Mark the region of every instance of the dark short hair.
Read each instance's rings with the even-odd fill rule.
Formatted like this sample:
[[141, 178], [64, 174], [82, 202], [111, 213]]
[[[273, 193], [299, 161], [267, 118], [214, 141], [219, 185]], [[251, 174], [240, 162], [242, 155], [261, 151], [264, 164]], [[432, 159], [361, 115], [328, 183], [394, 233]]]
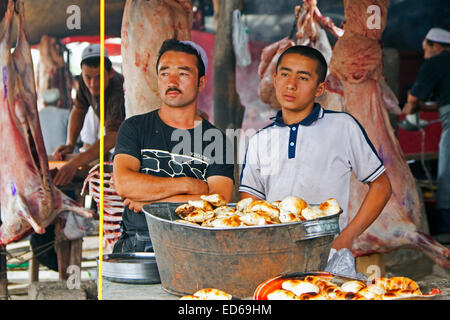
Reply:
[[307, 46], [300, 45], [296, 45], [288, 48], [282, 53], [278, 59], [276, 67], [276, 72], [278, 72], [278, 68], [281, 62], [284, 55], [291, 53], [298, 54], [303, 56], [308, 57], [316, 61], [317, 61], [317, 65], [316, 72], [318, 75], [318, 83], [324, 82], [326, 77], [327, 71], [327, 63], [324, 57], [320, 51], [311, 47]]
[[169, 51], [183, 52], [189, 54], [195, 55], [197, 58], [198, 79], [205, 75], [205, 67], [202, 59], [196, 49], [189, 45], [183, 43], [176, 39], [166, 39], [162, 44], [158, 53], [158, 57], [156, 63], [156, 73], [158, 73], [158, 67], [161, 56], [166, 52]]
[[[100, 57], [92, 57], [82, 60], [81, 65], [81, 66], [86, 65], [93, 68], [97, 68], [100, 64]], [[111, 71], [112, 67], [112, 64], [109, 58], [105, 56], [104, 60], [105, 68], [108, 72]]]

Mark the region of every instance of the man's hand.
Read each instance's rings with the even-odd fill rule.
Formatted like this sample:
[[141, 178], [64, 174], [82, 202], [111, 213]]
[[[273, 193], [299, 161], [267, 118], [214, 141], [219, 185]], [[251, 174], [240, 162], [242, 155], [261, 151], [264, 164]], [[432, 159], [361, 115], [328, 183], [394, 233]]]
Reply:
[[198, 179], [194, 179], [191, 181], [194, 185], [193, 188], [190, 189], [187, 194], [208, 194], [209, 192], [209, 187], [208, 183], [202, 180]]
[[404, 106], [404, 107], [402, 111], [403, 114], [406, 115], [412, 114], [416, 112], [416, 109], [415, 104], [411, 103], [406, 103]]
[[138, 201], [134, 201], [129, 199], [124, 199], [123, 204], [125, 205], [123, 206], [128, 206], [129, 209], [137, 213], [139, 213], [141, 210], [142, 212], [142, 207], [146, 204], [150, 204], [151, 202]]
[[336, 237], [332, 243], [331, 248], [338, 250], [345, 248], [351, 250], [354, 238], [350, 235], [346, 234], [344, 229], [344, 231]]
[[67, 184], [71, 182], [75, 175], [78, 168], [78, 166], [72, 162], [70, 160], [69, 162], [60, 168], [57, 173], [53, 180], [54, 184], [58, 186], [62, 186]]
[[57, 148], [53, 154], [53, 158], [55, 161], [59, 161], [63, 160], [63, 159], [66, 154], [70, 154], [73, 153], [75, 147], [72, 145], [62, 145]]

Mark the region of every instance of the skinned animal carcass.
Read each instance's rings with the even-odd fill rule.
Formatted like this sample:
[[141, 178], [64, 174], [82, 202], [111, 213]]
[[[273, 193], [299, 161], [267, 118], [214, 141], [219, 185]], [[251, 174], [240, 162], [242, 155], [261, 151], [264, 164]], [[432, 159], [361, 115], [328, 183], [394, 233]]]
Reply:
[[258, 89], [258, 93], [261, 101], [269, 105], [274, 109], [278, 110], [282, 108], [276, 98], [273, 83], [273, 76], [276, 71], [276, 64], [280, 55], [288, 48], [295, 45], [304, 45], [313, 47], [322, 52], [327, 62], [331, 59], [332, 50], [324, 29], [328, 30], [337, 37], [342, 36], [343, 30], [335, 26], [330, 18], [322, 16], [317, 6], [317, 0], [304, 0], [302, 6], [296, 6], [295, 9], [297, 31], [295, 35], [295, 41], [287, 37], [265, 47], [262, 51], [258, 73], [261, 80]]
[[[343, 30], [335, 27], [329, 18], [311, 14], [315, 9], [310, 7], [317, 1], [305, 0], [302, 6], [303, 16], [313, 19], [299, 18], [297, 26], [297, 43], [314, 47], [320, 51], [327, 57], [328, 51], [320, 48], [328, 48], [329, 44], [327, 37], [319, 37], [321, 28], [327, 29], [339, 39], [333, 49], [330, 61], [325, 93], [316, 100], [326, 109], [348, 112], [361, 123], [383, 161], [392, 186], [393, 194], [383, 211], [370, 227], [354, 241], [352, 252], [356, 256], [379, 252], [389, 252], [403, 246], [407, 246], [420, 249], [440, 266], [450, 267], [450, 250], [437, 242], [428, 235], [426, 219], [422, 202], [414, 179], [389, 120], [389, 112], [396, 115], [401, 113], [396, 96], [389, 87], [382, 75], [382, 51], [380, 39], [386, 24], [388, 0], [344, 0], [346, 19]], [[369, 188], [352, 177], [351, 181], [348, 220], [353, 220]], [[380, 13], [379, 19], [372, 29], [373, 21], [368, 24], [369, 15], [366, 10], [370, 6], [376, 6]], [[273, 84], [265, 83], [261, 79], [260, 88], [265, 87], [266, 97], [272, 95], [276, 101]], [[261, 100], [276, 109], [281, 108], [265, 100], [261, 96]], [[264, 79], [273, 78], [273, 74], [264, 74]], [[265, 62], [261, 59], [261, 66]]]
[[[352, 248], [355, 256], [375, 252], [388, 252], [403, 246], [411, 246], [421, 249], [440, 266], [450, 268], [450, 250], [443, 246], [421, 231], [426, 219], [423, 213], [423, 203], [419, 195], [414, 178], [408, 166], [400, 145], [390, 124], [388, 110], [397, 115], [401, 112], [394, 95], [382, 77], [382, 52], [380, 40], [387, 21], [388, 0], [344, 0], [346, 21], [344, 28], [345, 33], [335, 44], [330, 65], [330, 74], [327, 80], [327, 96], [323, 102], [326, 108], [348, 112], [361, 123], [383, 162], [392, 186], [393, 194], [380, 215], [372, 225], [356, 239]], [[350, 188], [349, 211], [349, 220], [354, 218], [367, 192], [367, 186], [360, 183], [352, 176]], [[378, 7], [380, 14], [380, 21], [376, 28], [369, 28], [367, 10], [370, 5]]]
[[[71, 211], [88, 218], [92, 217], [91, 212], [81, 207], [74, 201], [65, 195], [52, 184], [51, 176], [49, 171], [47, 155], [44, 144], [38, 116], [33, 66], [30, 48], [26, 38], [24, 27], [24, 6], [22, 1], [9, 0], [4, 19], [4, 30], [0, 40], [0, 60], [3, 83], [0, 87], [1, 102], [0, 107], [0, 190], [1, 212], [0, 245], [4, 245], [21, 239], [34, 231], [41, 234], [45, 232], [45, 228], [60, 214], [66, 211]], [[18, 20], [18, 37], [15, 50], [11, 54], [11, 40], [12, 24], [14, 20]]]
[[46, 35], [42, 35], [39, 47], [40, 60], [37, 66], [36, 74], [37, 96], [38, 110], [45, 108], [43, 97], [44, 92], [48, 89], [53, 88], [59, 89], [60, 93], [60, 108], [71, 109], [73, 104], [73, 100], [71, 94], [73, 83], [73, 79], [69, 70], [69, 66], [64, 59], [64, 46], [58, 42], [56, 38]]
[[121, 33], [122, 42], [121, 49], [123, 61], [122, 65], [124, 78], [126, 117], [151, 111], [160, 107], [161, 103], [157, 86], [156, 63], [159, 49], [164, 40], [174, 38], [181, 40], [191, 40], [190, 34], [193, 18], [192, 6], [189, 0], [154, 0], [150, 1], [138, 0], [127, 0], [124, 10]]

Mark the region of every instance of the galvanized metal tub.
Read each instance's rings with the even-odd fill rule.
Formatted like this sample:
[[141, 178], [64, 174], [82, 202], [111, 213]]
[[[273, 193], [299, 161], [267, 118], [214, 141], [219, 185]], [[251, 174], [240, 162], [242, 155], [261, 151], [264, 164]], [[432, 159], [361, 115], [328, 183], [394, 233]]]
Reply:
[[241, 298], [251, 297], [258, 285], [268, 279], [283, 273], [323, 270], [326, 266], [328, 256], [334, 236], [339, 232], [338, 218], [340, 214], [307, 221], [260, 226], [253, 226], [229, 228], [211, 228], [187, 225], [175, 222], [179, 218], [173, 211], [180, 204], [172, 203], [159, 203], [144, 206], [142, 210], [145, 214], [163, 289], [172, 294], [181, 295], [191, 294], [202, 288], [217, 288]]

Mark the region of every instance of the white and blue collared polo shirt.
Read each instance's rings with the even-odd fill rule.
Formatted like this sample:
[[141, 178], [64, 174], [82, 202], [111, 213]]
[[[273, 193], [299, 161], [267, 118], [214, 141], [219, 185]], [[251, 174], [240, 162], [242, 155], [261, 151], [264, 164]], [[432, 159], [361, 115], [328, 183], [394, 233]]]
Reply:
[[270, 202], [281, 200], [290, 195], [300, 197], [310, 204], [319, 204], [330, 198], [335, 198], [343, 210], [339, 223], [341, 231], [348, 225], [348, 209], [350, 180], [352, 172], [358, 180], [364, 183], [372, 182], [386, 170], [382, 161], [363, 128], [355, 118], [348, 113], [332, 111], [324, 109], [316, 102], [310, 114], [301, 122], [289, 125], [284, 124], [280, 110], [274, 118], [274, 122], [259, 131], [250, 138], [241, 172], [239, 191], [248, 193]]

